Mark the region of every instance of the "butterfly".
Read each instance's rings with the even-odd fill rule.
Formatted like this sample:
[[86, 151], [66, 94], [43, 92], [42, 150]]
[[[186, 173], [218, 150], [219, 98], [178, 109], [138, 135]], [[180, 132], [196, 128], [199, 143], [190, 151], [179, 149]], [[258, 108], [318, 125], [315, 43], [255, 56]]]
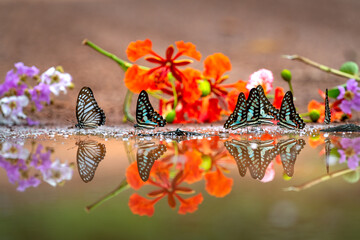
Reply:
[[246, 124], [249, 125], [255, 125], [260, 124], [259, 120], [260, 116], [260, 99], [259, 94], [256, 88], [252, 88], [250, 91], [247, 101], [247, 106], [246, 113], [247, 111]]
[[293, 101], [293, 96], [291, 92], [292, 91], [287, 91], [282, 101], [279, 116], [279, 120], [278, 125], [289, 129], [302, 129], [305, 127], [305, 123], [296, 111]]
[[331, 146], [331, 140], [328, 136], [326, 139], [325, 137], [325, 156], [326, 166], [327, 172], [329, 175], [329, 162], [330, 158]]
[[104, 159], [106, 152], [106, 150], [105, 145], [97, 142], [95, 141], [89, 140], [87, 141], [80, 141], [75, 144], [78, 146], [77, 155], [77, 163], [79, 174], [81, 178], [85, 183], [90, 182], [93, 178], [98, 165], [100, 161]]
[[302, 139], [297, 139], [299, 140], [293, 139], [289, 139], [280, 142], [277, 144], [277, 148], [279, 152], [283, 167], [286, 174], [290, 177], [292, 177], [294, 173], [294, 167], [296, 160], [297, 156], [304, 147], [306, 142]]
[[260, 85], [258, 85], [257, 88], [256, 88], [259, 94], [260, 102], [260, 113], [259, 122], [265, 124], [274, 124], [270, 121], [273, 120], [278, 120], [279, 118], [279, 111], [273, 106], [265, 95], [265, 93], [263, 87]]
[[155, 161], [156, 160], [160, 158], [166, 151], [167, 149], [165, 145], [163, 144], [155, 145], [155, 143], [151, 142], [147, 143], [145, 143], [140, 145], [137, 151], [137, 165], [139, 174], [141, 179], [145, 182], [148, 180], [150, 173], [152, 167]]
[[156, 112], [153, 108], [149, 100], [147, 92], [144, 90], [142, 90], [139, 95], [138, 100], [137, 98], [136, 114], [136, 118], [137, 124], [134, 125], [135, 128], [141, 128], [154, 129], [156, 126], [163, 127], [165, 126], [166, 122], [161, 115]]
[[325, 105], [325, 118], [324, 120], [325, 124], [329, 124], [331, 121], [331, 113], [329, 105], [328, 93], [328, 89], [326, 89]]
[[92, 90], [88, 87], [83, 87], [80, 91], [77, 99], [76, 114], [77, 119], [78, 123], [74, 126], [81, 129], [84, 128], [95, 128], [98, 126], [104, 125], [106, 119], [105, 115], [103, 111], [98, 105], [94, 97]]
[[235, 159], [237, 163], [240, 175], [243, 177], [247, 174], [245, 173], [248, 167], [252, 178], [261, 180], [265, 175], [266, 170], [268, 166], [273, 159], [276, 155], [272, 158], [270, 158], [268, 152], [274, 149], [273, 140], [265, 141], [239, 141], [234, 139], [231, 141], [226, 141], [224, 144], [226, 148], [229, 152]]
[[243, 92], [241, 92], [238, 97], [237, 103], [234, 111], [229, 117], [225, 123], [224, 126], [225, 129], [231, 128], [233, 130], [242, 127], [246, 125], [247, 109], [247, 105], [245, 96]]

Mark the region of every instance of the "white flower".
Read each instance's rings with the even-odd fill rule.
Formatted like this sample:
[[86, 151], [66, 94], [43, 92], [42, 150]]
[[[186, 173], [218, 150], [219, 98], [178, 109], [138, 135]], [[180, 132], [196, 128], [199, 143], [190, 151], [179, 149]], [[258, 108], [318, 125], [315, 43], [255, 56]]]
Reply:
[[66, 90], [67, 87], [71, 86], [72, 78], [70, 74], [66, 73], [62, 73], [58, 71], [53, 67], [51, 67], [45, 72], [40, 76], [41, 82], [45, 83], [50, 86], [50, 90], [53, 94], [58, 95], [59, 95], [60, 91], [63, 91], [64, 93], [68, 92]]
[[43, 176], [43, 180], [49, 184], [54, 187], [58, 184], [62, 183], [66, 180], [71, 180], [73, 172], [73, 169], [66, 163], [61, 163], [59, 159], [56, 159], [53, 163], [52, 161], [51, 167], [43, 171], [42, 172]]
[[4, 117], [8, 119], [17, 124], [21, 122], [18, 118], [26, 119], [26, 115], [23, 112], [23, 108], [27, 106], [29, 104], [29, 100], [26, 96], [22, 95], [23, 96], [17, 96], [5, 97], [0, 100], [1, 110], [3, 114]]
[[255, 88], [259, 85], [261, 85], [263, 88], [266, 94], [270, 92], [272, 88], [272, 84], [274, 79], [273, 75], [271, 71], [266, 69], [261, 69], [257, 71], [250, 75], [249, 80], [246, 86], [247, 89], [250, 90], [253, 88]]
[[5, 142], [2, 144], [2, 148], [0, 152], [0, 155], [6, 159], [21, 159], [25, 160], [27, 159], [29, 155], [29, 151], [25, 148], [24, 147], [24, 142], [13, 143], [9, 142]]

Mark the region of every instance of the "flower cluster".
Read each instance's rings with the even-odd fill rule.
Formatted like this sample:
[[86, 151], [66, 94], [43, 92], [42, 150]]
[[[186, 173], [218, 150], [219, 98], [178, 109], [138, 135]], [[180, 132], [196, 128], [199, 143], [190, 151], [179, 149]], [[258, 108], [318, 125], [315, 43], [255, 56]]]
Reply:
[[[204, 61], [204, 67], [203, 71], [188, 67], [182, 70], [181, 68], [189, 65], [194, 61], [190, 59], [178, 59], [182, 56], [189, 57], [197, 61], [201, 61], [201, 53], [196, 50], [196, 46], [190, 42], [186, 43], [182, 41], [175, 42], [176, 48], [172, 45], [168, 47], [165, 53], [165, 57], [162, 57], [152, 49], [152, 42], [148, 39], [141, 41], [131, 42], [128, 47], [126, 52], [129, 60], [133, 62], [143, 57], [150, 63], [157, 66], [149, 68], [134, 64], [126, 70], [124, 82], [127, 88], [134, 93], [138, 93], [142, 90], [147, 90], [155, 96], [160, 97], [160, 114], [165, 115], [168, 122], [181, 123], [197, 121], [198, 122], [213, 122], [221, 119], [221, 115], [227, 115], [234, 110], [239, 93], [243, 91], [247, 97], [250, 89], [258, 85], [262, 85], [267, 95], [272, 90], [274, 77], [271, 71], [263, 69], [251, 74], [248, 81], [239, 80], [231, 84], [223, 84], [229, 78], [226, 74], [231, 70], [232, 66], [229, 58], [221, 53], [216, 53], [206, 57]], [[170, 98], [162, 98], [159, 93], [167, 94]], [[279, 89], [276, 92], [280, 93], [284, 91]], [[276, 106], [281, 105], [278, 102]]]
[[72, 78], [70, 74], [64, 73], [61, 67], [56, 68], [52, 67], [40, 75], [39, 74], [40, 71], [35, 66], [29, 67], [20, 62], [15, 64], [15, 68], [7, 72], [4, 83], [0, 85], [0, 124], [8, 124], [6, 125], [20, 124], [25, 119], [29, 125], [36, 123], [25, 114], [24, 110], [28, 105], [31, 111], [41, 111], [45, 105], [49, 105], [51, 101], [51, 93], [58, 96], [60, 92], [66, 93], [67, 88], [73, 88]]
[[0, 167], [6, 171], [10, 183], [18, 185], [17, 190], [20, 191], [24, 191], [29, 187], [36, 187], [41, 183], [41, 179], [51, 185], [54, 186], [65, 182], [65, 180], [69, 180], [72, 178], [73, 170], [71, 166], [66, 163], [61, 163], [57, 158], [53, 163], [51, 160], [51, 150], [44, 149], [44, 148], [40, 143], [36, 148], [34, 144], [32, 149], [36, 149], [34, 153], [30, 153], [24, 146], [24, 143], [18, 143], [4, 142], [0, 147], [1, 148], [0, 155]]

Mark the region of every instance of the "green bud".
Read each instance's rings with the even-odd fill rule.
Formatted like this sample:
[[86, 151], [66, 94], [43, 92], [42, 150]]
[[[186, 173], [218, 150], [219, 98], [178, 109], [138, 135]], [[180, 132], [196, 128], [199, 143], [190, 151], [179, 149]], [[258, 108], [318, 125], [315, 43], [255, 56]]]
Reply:
[[75, 86], [74, 83], [71, 82], [69, 86], [67, 87], [70, 89], [74, 89]]
[[199, 83], [199, 89], [200, 89], [202, 93], [202, 97], [204, 97], [210, 94], [211, 92], [211, 86], [208, 80], [204, 79], [202, 80], [201, 80], [197, 83]]
[[210, 169], [212, 164], [212, 161], [210, 156], [206, 155], [202, 156], [202, 163], [200, 164], [200, 168], [205, 170], [206, 171]]
[[291, 180], [293, 178], [289, 176], [284, 172], [283, 175], [283, 179], [287, 181]]
[[320, 112], [317, 110], [313, 110], [309, 113], [311, 114], [309, 115], [312, 122], [317, 122], [320, 117]]
[[167, 123], [172, 123], [174, 120], [176, 116], [176, 114], [175, 110], [171, 110], [166, 116], [166, 118], [165, 118]]
[[289, 82], [291, 81], [292, 75], [290, 71], [291, 70], [283, 69], [281, 73], [281, 77], [282, 77], [284, 81]]
[[358, 65], [354, 62], [348, 61], [350, 62], [346, 62], [340, 67], [340, 71], [346, 73], [353, 75], [358, 75], [359, 71], [359, 69]]
[[346, 182], [350, 183], [354, 183], [358, 182], [360, 178], [360, 174], [359, 171], [354, 171], [349, 173], [348, 173], [343, 176], [343, 178]]
[[55, 69], [61, 73], [64, 73], [63, 67], [61, 66], [57, 66]]

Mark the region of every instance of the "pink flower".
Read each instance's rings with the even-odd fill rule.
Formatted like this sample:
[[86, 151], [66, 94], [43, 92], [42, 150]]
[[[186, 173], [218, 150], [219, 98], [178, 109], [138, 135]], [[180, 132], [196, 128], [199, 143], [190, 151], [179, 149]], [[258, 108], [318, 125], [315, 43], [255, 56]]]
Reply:
[[264, 178], [260, 181], [263, 182], [269, 182], [273, 180], [275, 176], [275, 170], [273, 164], [273, 162], [271, 162], [268, 166], [266, 170], [266, 172]]
[[338, 88], [340, 93], [339, 94], [337, 98], [338, 99], [342, 99], [342, 100], [340, 104], [340, 108], [343, 112], [347, 114], [351, 114], [352, 109], [357, 110], [355, 111], [360, 111], [360, 89], [356, 80], [354, 79], [349, 79], [346, 85], [346, 91], [343, 86], [339, 86]]
[[261, 69], [257, 71], [250, 75], [248, 82], [246, 86], [247, 89], [250, 90], [253, 88], [255, 88], [259, 85], [261, 85], [263, 88], [266, 94], [269, 93], [272, 89], [272, 84], [274, 79], [271, 71], [266, 69]]

